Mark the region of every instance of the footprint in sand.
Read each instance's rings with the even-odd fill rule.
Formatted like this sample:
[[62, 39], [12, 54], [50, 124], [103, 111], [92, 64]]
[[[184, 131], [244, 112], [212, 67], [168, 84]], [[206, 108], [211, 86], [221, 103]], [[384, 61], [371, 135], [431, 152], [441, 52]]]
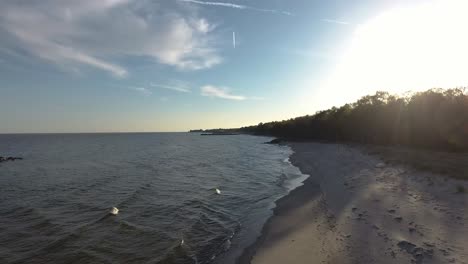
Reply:
[[432, 249], [428, 249], [421, 247], [419, 247], [412, 243], [404, 240], [401, 240], [397, 245], [400, 249], [401, 251], [405, 251], [413, 257], [413, 259], [412, 263], [422, 263], [425, 258], [427, 259], [431, 259], [432, 258], [434, 254], [434, 250]]

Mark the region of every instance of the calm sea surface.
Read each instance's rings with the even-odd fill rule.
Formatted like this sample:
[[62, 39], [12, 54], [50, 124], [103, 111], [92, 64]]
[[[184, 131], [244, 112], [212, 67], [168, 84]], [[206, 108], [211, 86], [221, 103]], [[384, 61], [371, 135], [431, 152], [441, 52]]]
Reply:
[[[195, 133], [137, 133], [133, 134], [68, 134], [0, 135], [0, 156], [22, 156], [24, 160], [0, 163], [0, 263], [232, 263], [245, 247], [252, 243], [259, 234], [263, 224], [270, 215], [275, 201], [297, 185], [305, 177], [287, 161], [291, 151], [288, 147], [264, 144], [269, 138], [240, 135], [232, 136], [201, 136]], [[107, 212], [114, 206], [120, 209], [119, 215], [113, 216]], [[215, 187], [222, 191], [220, 195], [215, 194]]]

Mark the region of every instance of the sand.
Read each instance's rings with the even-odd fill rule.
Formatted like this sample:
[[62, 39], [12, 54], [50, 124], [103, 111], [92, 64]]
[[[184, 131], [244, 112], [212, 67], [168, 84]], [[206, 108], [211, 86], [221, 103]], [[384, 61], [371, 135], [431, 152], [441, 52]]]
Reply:
[[303, 185], [278, 201], [273, 216], [264, 227], [262, 233], [256, 244], [249, 248], [238, 262], [259, 264], [264, 263], [405, 263], [468, 263], [468, 193], [459, 193], [461, 187], [468, 191], [468, 182], [404, 166], [384, 163], [378, 156], [367, 154], [364, 148], [337, 144], [307, 143], [289, 143], [295, 153], [291, 156], [291, 162], [300, 168], [303, 173], [310, 175]]

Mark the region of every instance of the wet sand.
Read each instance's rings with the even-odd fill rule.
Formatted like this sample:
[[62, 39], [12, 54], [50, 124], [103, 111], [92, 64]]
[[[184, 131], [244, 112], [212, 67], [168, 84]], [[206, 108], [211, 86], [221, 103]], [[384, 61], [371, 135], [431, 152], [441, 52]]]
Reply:
[[394, 163], [386, 163], [381, 159], [382, 155], [370, 155], [364, 147], [335, 144], [307, 143], [289, 143], [295, 152], [290, 159], [292, 163], [300, 168], [303, 173], [310, 175], [303, 185], [278, 201], [273, 216], [264, 227], [262, 234], [258, 241], [245, 252], [238, 263], [401, 263], [468, 263], [468, 182], [427, 171], [418, 170], [411, 167]]

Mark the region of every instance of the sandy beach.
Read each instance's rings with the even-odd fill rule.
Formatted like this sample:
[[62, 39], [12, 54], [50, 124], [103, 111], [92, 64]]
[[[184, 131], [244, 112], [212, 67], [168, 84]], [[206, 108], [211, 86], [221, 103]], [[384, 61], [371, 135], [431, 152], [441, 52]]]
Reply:
[[290, 161], [304, 173], [310, 175], [303, 185], [278, 201], [273, 216], [264, 227], [262, 235], [255, 244], [248, 249], [240, 260], [239, 263], [377, 263], [468, 263], [468, 182], [450, 177], [450, 169], [445, 175], [417, 169], [396, 163], [387, 163], [382, 159], [383, 155], [369, 154], [369, 150], [364, 147], [335, 144], [307, 143], [288, 143], [294, 151]]

